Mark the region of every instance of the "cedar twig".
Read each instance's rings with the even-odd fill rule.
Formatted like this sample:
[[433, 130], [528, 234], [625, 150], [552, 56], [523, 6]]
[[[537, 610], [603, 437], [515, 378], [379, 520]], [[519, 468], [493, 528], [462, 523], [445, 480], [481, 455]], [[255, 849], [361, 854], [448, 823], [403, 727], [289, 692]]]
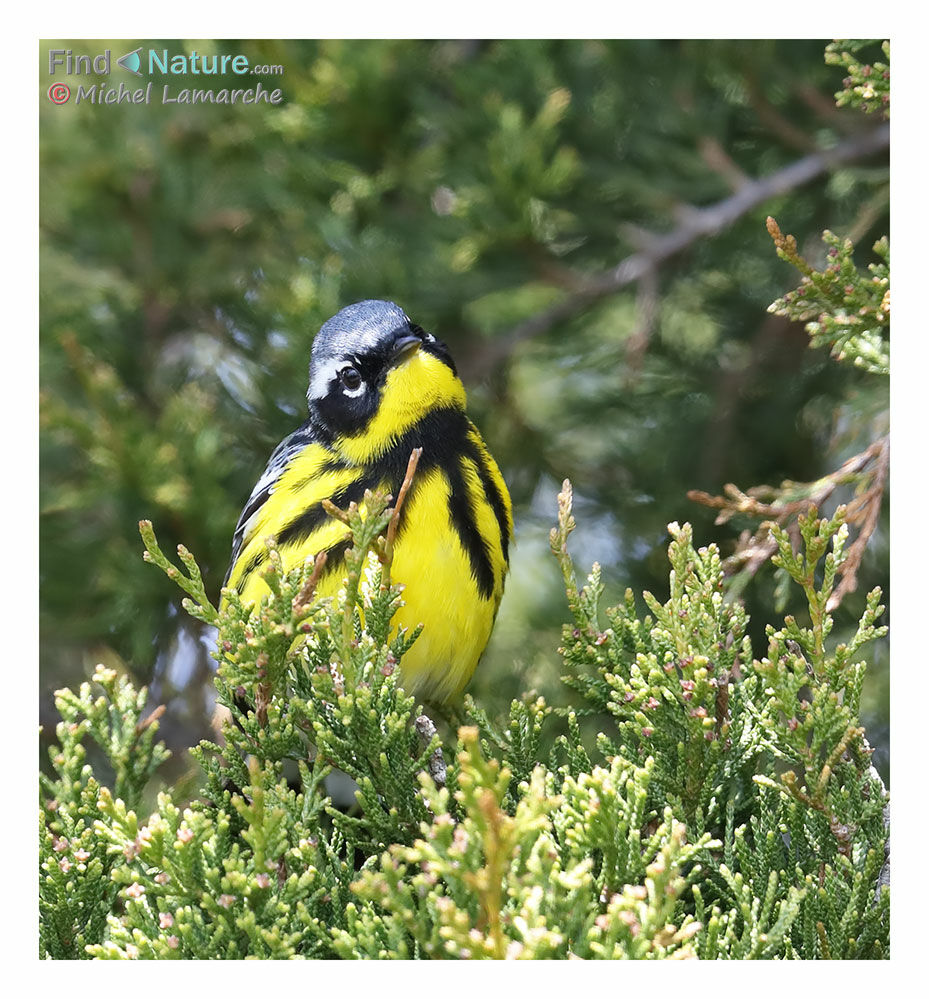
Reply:
[[328, 556], [326, 551], [320, 551], [316, 556], [312, 573], [305, 581], [299, 592], [292, 601], [293, 610], [297, 614], [301, 613], [307, 606], [311, 604], [320, 578], [327, 562]]
[[399, 526], [401, 510], [405, 501], [413, 480], [423, 450], [421, 446], [412, 450], [404, 478], [390, 520], [383, 545], [379, 547], [379, 559], [383, 566], [381, 589], [386, 590], [391, 584], [391, 569], [393, 558], [395, 541]]
[[[440, 744], [430, 756], [429, 765], [429, 772], [435, 784], [440, 787], [444, 787], [447, 779], [447, 769]], [[424, 745], [428, 746], [437, 733], [436, 726], [428, 716], [424, 714], [415, 719], [414, 726]]]
[[153, 723], [157, 721], [164, 713], [166, 709], [166, 705], [162, 704], [156, 707], [150, 714], [136, 724], [135, 729], [136, 734], [139, 735]]
[[349, 504], [348, 511], [344, 511], [340, 508], [329, 498], [324, 498], [321, 502], [321, 504], [328, 515], [347, 525], [351, 524], [350, 515], [358, 506], [354, 502]]

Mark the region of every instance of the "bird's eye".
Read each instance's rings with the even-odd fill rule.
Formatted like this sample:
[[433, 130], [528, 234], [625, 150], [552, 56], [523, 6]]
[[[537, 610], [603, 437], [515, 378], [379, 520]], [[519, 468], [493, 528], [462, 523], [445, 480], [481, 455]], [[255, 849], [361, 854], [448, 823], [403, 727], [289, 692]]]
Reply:
[[342, 369], [339, 373], [339, 378], [343, 386], [350, 391], [357, 390], [362, 384], [363, 379], [357, 369], [351, 366]]

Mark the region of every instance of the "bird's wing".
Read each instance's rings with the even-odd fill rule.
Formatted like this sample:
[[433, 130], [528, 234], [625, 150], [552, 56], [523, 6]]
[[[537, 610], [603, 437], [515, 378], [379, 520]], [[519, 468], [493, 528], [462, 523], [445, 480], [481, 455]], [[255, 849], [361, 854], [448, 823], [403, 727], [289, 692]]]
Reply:
[[277, 482], [293, 458], [308, 446], [316, 442], [317, 438], [311, 425], [307, 422], [281, 441], [270, 457], [264, 471], [256, 483], [241, 513], [234, 533], [231, 557], [223, 585], [226, 585], [241, 552], [251, 539], [258, 521], [258, 515], [262, 507], [274, 491]]

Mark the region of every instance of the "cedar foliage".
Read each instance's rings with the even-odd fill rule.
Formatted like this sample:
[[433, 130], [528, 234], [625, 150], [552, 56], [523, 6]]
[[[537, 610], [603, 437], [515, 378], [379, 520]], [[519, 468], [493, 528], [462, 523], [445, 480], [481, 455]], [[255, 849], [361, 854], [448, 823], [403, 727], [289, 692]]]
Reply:
[[[801, 519], [802, 547], [795, 553], [787, 532], [775, 529], [779, 562], [807, 596], [810, 628], [791, 618], [769, 627], [765, 654], [754, 656], [742, 606], [724, 599], [722, 562], [716, 545], [694, 548], [690, 526], [671, 524], [669, 598], [643, 594], [650, 613], [640, 619], [631, 592], [622, 605], [602, 610], [599, 565], [580, 586], [566, 542], [575, 525], [570, 483], [564, 482], [551, 541], [565, 580], [572, 619], [563, 632], [564, 682], [578, 694], [578, 707], [558, 713], [532, 694], [512, 702], [506, 723], [493, 725], [477, 707], [445, 746], [449, 767], [432, 768], [440, 737], [421, 740], [413, 720], [421, 711], [397, 684], [397, 666], [417, 636], [389, 631], [402, 588], [385, 580], [391, 554], [382, 541], [394, 512], [384, 495], [367, 493], [363, 507], [342, 511], [353, 532], [346, 587], [337, 598], [313, 599], [313, 563], [284, 574], [272, 545], [266, 575], [271, 591], [256, 607], [243, 607], [230, 590], [221, 613], [209, 604], [190, 553], [180, 551], [186, 574], [163, 556], [150, 524], [141, 525], [148, 558], [184, 586], [190, 613], [217, 624], [217, 697], [227, 712], [219, 742], [203, 742], [194, 752], [204, 771], [202, 793], [186, 807], [164, 788], [147, 819], [139, 813], [140, 786], [164, 757], [154, 717], [139, 720], [145, 696], [102, 667], [78, 693], [58, 692], [60, 745], [51, 752], [54, 777], [42, 779], [41, 942], [43, 957], [216, 958], [269, 957], [422, 958], [871, 958], [888, 956], [890, 889], [879, 883], [884, 863], [886, 795], [857, 716], [866, 663], [856, 657], [863, 645], [882, 635], [880, 591], [873, 591], [851, 643], [830, 643], [832, 619], [825, 609], [845, 554], [844, 513]], [[324, 787], [332, 767], [356, 781], [356, 807], [346, 813], [334, 807]], [[121, 796], [100, 785], [83, 752], [88, 735], [113, 763]], [[592, 746], [581, 735], [578, 716], [591, 709], [614, 720]], [[543, 753], [540, 736], [546, 726], [558, 730], [551, 749]]]
[[[820, 483], [786, 483], [763, 501], [758, 489], [702, 498], [725, 518], [746, 514], [765, 520], [736, 555], [724, 560], [717, 545], [695, 546], [691, 525], [669, 524], [667, 599], [647, 590], [606, 608], [599, 564], [579, 583], [567, 541], [575, 526], [573, 489], [564, 481], [550, 544], [561, 573], [570, 614], [559, 649], [567, 698], [557, 706], [531, 690], [498, 713], [469, 699], [450, 725], [439, 717], [441, 734], [397, 683], [397, 666], [417, 636], [390, 630], [403, 590], [390, 580], [390, 497], [368, 493], [363, 507], [329, 512], [346, 520], [353, 538], [345, 589], [335, 598], [316, 600], [312, 562], [286, 575], [271, 544], [266, 575], [271, 592], [255, 607], [244, 607], [231, 592], [221, 613], [211, 604], [197, 560], [179, 545], [180, 568], [163, 554], [150, 523], [140, 524], [147, 559], [182, 587], [187, 612], [216, 629], [216, 696], [225, 713], [218, 736], [194, 748], [202, 788], [192, 797], [156, 777], [168, 751], [157, 738], [162, 708], [146, 711], [147, 692], [102, 665], [80, 689], [55, 693], [60, 722], [40, 784], [40, 954], [51, 958], [753, 958], [884, 958], [889, 952], [889, 826], [886, 790], [874, 767], [860, 716], [866, 645], [885, 636], [880, 589], [867, 592], [856, 628], [835, 639], [833, 611], [852, 589], [883, 498], [887, 449], [883, 437], [832, 476], [835, 485], [857, 483], [860, 497], [823, 515], [811, 501], [828, 499]], [[832, 252], [823, 271], [811, 266], [771, 220], [778, 253], [803, 273], [801, 286], [771, 307], [807, 324], [812, 340], [877, 379], [887, 372], [890, 286], [886, 241], [878, 241], [870, 278], [855, 268], [851, 244], [825, 234]], [[754, 640], [734, 569], [756, 573], [769, 558], [802, 609], [763, 624], [764, 643]], [[849, 66], [845, 103], [889, 113], [883, 82], [874, 87], [851, 47], [835, 43], [828, 56]], [[355, 781], [355, 806], [335, 807], [325, 779], [335, 769]], [[170, 453], [145, 471], [170, 494], [184, 485], [168, 476]], [[78, 367], [100, 399], [109, 399], [104, 370]]]

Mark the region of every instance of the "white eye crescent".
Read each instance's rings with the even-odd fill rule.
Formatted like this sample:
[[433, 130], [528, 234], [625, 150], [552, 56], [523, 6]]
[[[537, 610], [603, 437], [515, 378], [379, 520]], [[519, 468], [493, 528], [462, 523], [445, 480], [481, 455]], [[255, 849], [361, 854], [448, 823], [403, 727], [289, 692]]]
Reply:
[[357, 397], [364, 393], [366, 388], [365, 383], [357, 369], [352, 366], [343, 367], [339, 372], [339, 380], [343, 388], [342, 389], [344, 395], [351, 398]]

